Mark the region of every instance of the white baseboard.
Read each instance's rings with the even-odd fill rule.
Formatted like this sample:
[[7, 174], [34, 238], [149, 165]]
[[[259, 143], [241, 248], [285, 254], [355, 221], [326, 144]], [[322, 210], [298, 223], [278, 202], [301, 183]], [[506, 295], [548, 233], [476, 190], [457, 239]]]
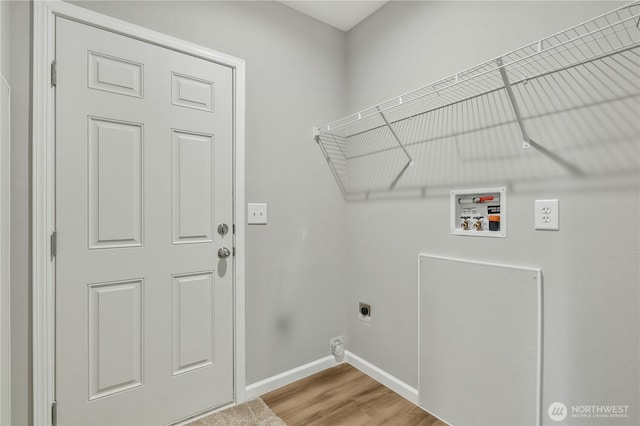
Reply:
[[[249, 385], [246, 388], [246, 400], [248, 401], [256, 398], [264, 394], [319, 372], [337, 365], [342, 362], [337, 362], [334, 356], [330, 355]], [[345, 351], [344, 360], [342, 361], [351, 365], [412, 403], [418, 406], [418, 391], [402, 381], [367, 361], [349, 351]]]
[[271, 391], [287, 385], [334, 366], [338, 364], [333, 354], [276, 375], [249, 385], [246, 388], [246, 401], [249, 401]]
[[[365, 374], [393, 391], [415, 405], [418, 405], [418, 394], [417, 390], [400, 380], [367, 361], [349, 351], [345, 351], [344, 356], [341, 361], [337, 361], [335, 357], [330, 355], [249, 385], [246, 388], [246, 401], [252, 400], [264, 394], [332, 367], [345, 362], [356, 368]], [[175, 426], [183, 426], [193, 421], [234, 405], [230, 404], [210, 411], [176, 424]]]
[[395, 377], [349, 351], [345, 351], [345, 362], [351, 365], [396, 393], [415, 405], [418, 405], [418, 391], [404, 382]]

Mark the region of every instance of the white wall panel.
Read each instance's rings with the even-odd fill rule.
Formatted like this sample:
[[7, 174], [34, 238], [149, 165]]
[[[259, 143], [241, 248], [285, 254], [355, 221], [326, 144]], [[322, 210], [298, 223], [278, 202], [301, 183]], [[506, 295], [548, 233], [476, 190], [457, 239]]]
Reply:
[[428, 411], [451, 424], [460, 425], [539, 425], [539, 378], [541, 315], [540, 317], [541, 271], [530, 268], [420, 255], [420, 313], [419, 404]]

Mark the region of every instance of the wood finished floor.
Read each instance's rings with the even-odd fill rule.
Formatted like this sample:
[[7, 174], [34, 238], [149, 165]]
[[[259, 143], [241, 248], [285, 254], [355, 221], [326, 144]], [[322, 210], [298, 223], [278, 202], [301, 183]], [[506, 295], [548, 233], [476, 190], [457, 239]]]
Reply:
[[342, 425], [349, 426], [368, 425], [447, 426], [447, 425], [406, 400], [353, 367], [345, 363], [306, 378], [261, 396], [263, 400], [275, 414], [279, 416], [288, 426], [317, 425], [337, 426]]

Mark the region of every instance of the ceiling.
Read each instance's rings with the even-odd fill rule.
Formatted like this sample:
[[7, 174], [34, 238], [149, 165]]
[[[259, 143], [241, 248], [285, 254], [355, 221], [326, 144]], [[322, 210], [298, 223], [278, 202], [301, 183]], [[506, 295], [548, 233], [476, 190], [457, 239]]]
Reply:
[[280, 3], [332, 26], [346, 32], [359, 23], [379, 8], [389, 1], [374, 1], [362, 0], [358, 1], [348, 0], [344, 1], [340, 0], [326, 0], [322, 1], [314, 0], [297, 0], [295, 1], [280, 1]]

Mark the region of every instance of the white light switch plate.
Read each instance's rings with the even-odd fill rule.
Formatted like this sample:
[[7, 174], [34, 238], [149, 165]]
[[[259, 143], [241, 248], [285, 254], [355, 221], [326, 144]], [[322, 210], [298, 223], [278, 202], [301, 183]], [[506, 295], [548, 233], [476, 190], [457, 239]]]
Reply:
[[263, 225], [267, 224], [267, 203], [248, 203], [247, 215], [248, 219], [248, 224]]
[[535, 200], [535, 229], [540, 230], [559, 230], [559, 203], [557, 199], [552, 200]]

